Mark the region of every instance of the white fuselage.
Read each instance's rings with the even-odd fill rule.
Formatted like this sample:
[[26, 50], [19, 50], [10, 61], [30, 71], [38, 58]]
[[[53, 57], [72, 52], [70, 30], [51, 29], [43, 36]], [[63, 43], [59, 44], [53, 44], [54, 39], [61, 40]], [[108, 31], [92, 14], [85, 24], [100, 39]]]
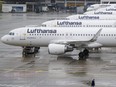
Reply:
[[43, 25], [40, 26], [45, 27], [83, 27], [87, 28], [90, 27], [88, 28], [97, 27], [101, 28], [104, 27], [116, 27], [116, 20], [99, 20], [101, 21], [97, 20], [50, 20], [52, 21], [47, 21], [41, 24]]
[[73, 15], [66, 17], [68, 20], [94, 20], [92, 21], [97, 20], [116, 20], [116, 16], [114, 15], [82, 15], [76, 14], [78, 15]]
[[[11, 31], [10, 31], [8, 35], [6, 35], [1, 38], [2, 42], [6, 44], [18, 46], [28, 46], [43, 47], [47, 47], [51, 42], [55, 41], [64, 40], [62, 41], [74, 40], [79, 42], [80, 41], [84, 41], [84, 40], [93, 38], [96, 33], [101, 28], [80, 28], [72, 27], [74, 28], [69, 27], [65, 28], [67, 27], [24, 27], [22, 28], [15, 29]], [[116, 45], [116, 28], [102, 28], [102, 30], [99, 36], [95, 42], [102, 44], [103, 47], [115, 47]]]
[[87, 9], [87, 11], [92, 11], [97, 10], [101, 8], [106, 8], [107, 7], [114, 8], [114, 6], [116, 6], [115, 4], [92, 4], [94, 5], [90, 5]]
[[116, 15], [116, 11], [106, 11], [102, 10], [104, 11], [100, 10], [96, 10], [98, 11], [92, 11], [86, 12], [83, 14], [90, 15]]
[[96, 10], [85, 12], [84, 14], [88, 15], [92, 14], [90, 15], [116, 15], [116, 6], [114, 6], [116, 5], [107, 7], [103, 8], [100, 8]]

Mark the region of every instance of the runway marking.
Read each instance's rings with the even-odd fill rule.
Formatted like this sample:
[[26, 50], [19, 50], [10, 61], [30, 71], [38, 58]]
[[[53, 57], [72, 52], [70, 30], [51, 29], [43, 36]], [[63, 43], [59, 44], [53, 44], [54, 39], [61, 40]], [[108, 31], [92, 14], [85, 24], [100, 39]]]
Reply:
[[7, 87], [29, 87], [31, 86], [23, 85], [14, 85], [10, 84], [12, 85], [4, 84], [0, 84], [0, 86]]
[[43, 72], [48, 72], [45, 70], [36, 70], [34, 71], [38, 73]]
[[4, 70], [0, 70], [1, 71], [5, 71], [5, 73], [13, 71], [13, 69], [2, 69]]
[[27, 70], [29, 69], [20, 70], [8, 69], [2, 69], [4, 70], [0, 70], [0, 71], [4, 71], [5, 73], [14, 72], [20, 72], [18, 71], [25, 72], [23, 71], [27, 72], [25, 71], [30, 71], [33, 72], [31, 71], [38, 73], [45, 72], [49, 72], [46, 70]]
[[[22, 67], [26, 65], [30, 65], [32, 64], [27, 64], [30, 63], [31, 62], [29, 62], [27, 63], [25, 63], [22, 65], [20, 65], [16, 67], [9, 69], [2, 69], [7, 72], [6, 73], [14, 71], [21, 71], [20, 67]], [[22, 71], [27, 71], [28, 69], [29, 68], [26, 68], [22, 69]]]
[[109, 76], [114, 76], [112, 77], [116, 76], [116, 75], [110, 74], [104, 74], [106, 73], [101, 74], [97, 74], [91, 73], [86, 73], [89, 75], [101, 76], [106, 76], [104, 77]]

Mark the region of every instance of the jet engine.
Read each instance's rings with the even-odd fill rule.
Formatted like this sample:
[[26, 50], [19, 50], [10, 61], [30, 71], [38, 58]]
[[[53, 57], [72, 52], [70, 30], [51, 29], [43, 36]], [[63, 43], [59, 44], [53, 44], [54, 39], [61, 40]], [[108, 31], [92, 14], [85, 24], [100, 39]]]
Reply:
[[73, 47], [68, 45], [60, 44], [49, 44], [48, 46], [48, 50], [49, 54], [56, 55], [65, 54], [63, 53], [68, 52], [73, 51]]

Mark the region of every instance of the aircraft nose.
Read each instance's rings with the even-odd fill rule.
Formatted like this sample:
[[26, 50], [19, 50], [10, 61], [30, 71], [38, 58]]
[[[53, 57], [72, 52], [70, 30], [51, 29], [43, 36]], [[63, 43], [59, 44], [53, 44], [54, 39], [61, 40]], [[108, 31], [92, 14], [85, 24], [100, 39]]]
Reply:
[[6, 35], [2, 37], [1, 36], [1, 40], [3, 43], [7, 43], [8, 40]]

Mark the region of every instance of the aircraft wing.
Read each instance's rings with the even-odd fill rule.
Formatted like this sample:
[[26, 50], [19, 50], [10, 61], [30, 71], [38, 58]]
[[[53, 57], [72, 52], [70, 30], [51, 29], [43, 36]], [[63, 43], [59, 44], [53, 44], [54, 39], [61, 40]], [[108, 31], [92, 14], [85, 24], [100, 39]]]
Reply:
[[101, 34], [102, 29], [98, 29], [100, 30], [94, 35], [96, 36], [94, 36], [90, 39], [82, 39], [78, 40], [80, 39], [76, 40], [55, 40], [51, 41], [51, 43], [62, 44], [74, 44], [78, 47], [101, 47], [102, 45], [102, 44], [95, 42], [99, 36], [100, 32]]

